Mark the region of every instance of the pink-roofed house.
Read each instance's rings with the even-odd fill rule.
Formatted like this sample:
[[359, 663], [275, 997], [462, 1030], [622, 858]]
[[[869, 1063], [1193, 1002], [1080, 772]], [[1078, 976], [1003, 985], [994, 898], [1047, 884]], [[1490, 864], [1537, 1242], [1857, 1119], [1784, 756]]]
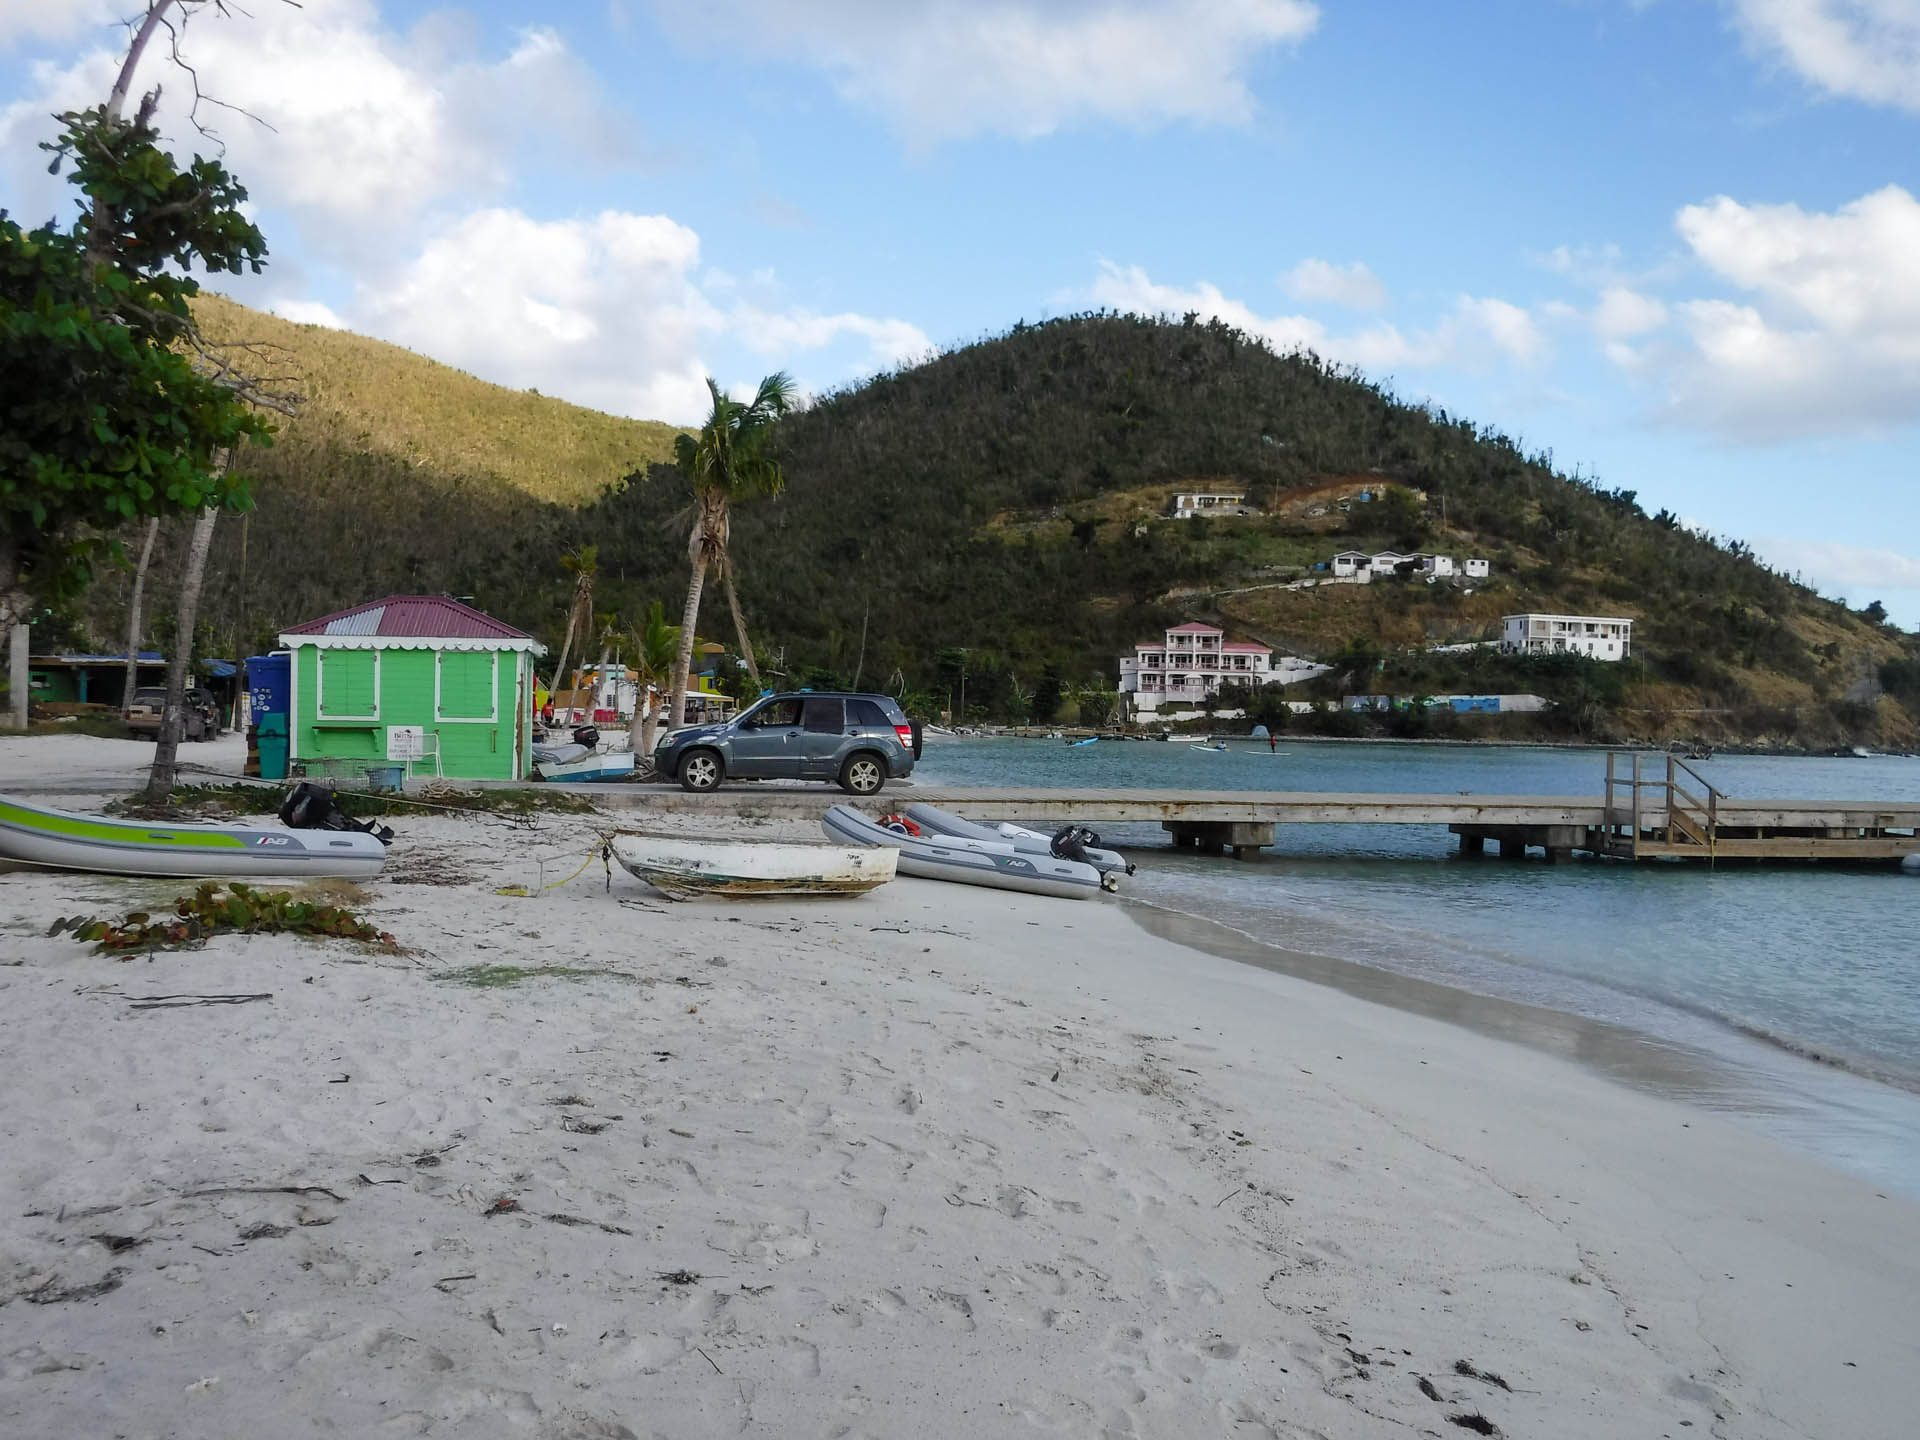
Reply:
[[1132, 696], [1134, 711], [1147, 714], [1164, 708], [1197, 708], [1224, 683], [1263, 685], [1272, 680], [1272, 648], [1251, 643], [1227, 641], [1221, 628], [1191, 621], [1167, 630], [1161, 642], [1146, 641], [1136, 645], [1135, 655], [1120, 658], [1121, 692]]

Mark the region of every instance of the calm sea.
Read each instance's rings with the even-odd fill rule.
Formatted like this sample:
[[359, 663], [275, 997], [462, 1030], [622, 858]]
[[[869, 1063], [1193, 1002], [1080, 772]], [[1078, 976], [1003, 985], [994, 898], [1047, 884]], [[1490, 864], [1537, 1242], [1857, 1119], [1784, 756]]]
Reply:
[[[1524, 1002], [1619, 1026], [1711, 1063], [1723, 1082], [1693, 1094], [1875, 1179], [1920, 1195], [1920, 879], [1890, 867], [1631, 864], [1589, 858], [1558, 865], [1462, 859], [1445, 827], [1281, 826], [1278, 847], [1244, 863], [1169, 849], [1157, 825], [1095, 826], [1140, 863], [1126, 893], [1165, 909], [1209, 919], [1289, 950], [1329, 955], [1494, 998]], [[1184, 743], [1103, 742], [1074, 749], [1049, 740], [931, 739], [915, 781], [927, 785], [1514, 794], [1600, 796], [1605, 760], [1600, 752], [1547, 748], [1290, 742], [1231, 742], [1227, 753], [1199, 752]], [[1920, 800], [1920, 758], [1727, 757], [1693, 767], [1733, 798]]]

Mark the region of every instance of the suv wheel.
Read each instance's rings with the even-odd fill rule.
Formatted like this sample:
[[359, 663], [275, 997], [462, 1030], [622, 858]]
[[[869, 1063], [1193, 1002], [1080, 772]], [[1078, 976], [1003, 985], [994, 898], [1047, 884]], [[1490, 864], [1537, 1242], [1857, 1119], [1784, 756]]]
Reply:
[[859, 752], [849, 757], [842, 767], [838, 780], [839, 787], [851, 794], [865, 796], [875, 794], [883, 788], [886, 778], [885, 766], [878, 756], [870, 752]]
[[684, 790], [697, 793], [714, 790], [721, 781], [722, 767], [719, 755], [711, 749], [696, 749], [683, 758], [679, 770], [679, 779]]

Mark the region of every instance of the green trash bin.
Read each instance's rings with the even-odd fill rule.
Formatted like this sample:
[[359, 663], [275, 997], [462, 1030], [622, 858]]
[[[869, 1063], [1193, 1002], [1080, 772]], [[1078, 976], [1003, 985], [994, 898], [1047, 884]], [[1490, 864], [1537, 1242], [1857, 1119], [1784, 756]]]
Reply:
[[257, 738], [260, 774], [262, 778], [278, 780], [287, 778], [289, 750], [288, 719], [285, 713], [270, 712], [260, 715], [257, 724]]

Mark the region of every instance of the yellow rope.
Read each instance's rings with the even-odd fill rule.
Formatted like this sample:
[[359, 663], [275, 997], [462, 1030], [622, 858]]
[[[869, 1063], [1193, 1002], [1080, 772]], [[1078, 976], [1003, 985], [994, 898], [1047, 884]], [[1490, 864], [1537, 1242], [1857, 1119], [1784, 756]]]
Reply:
[[496, 888], [495, 894], [520, 898], [531, 898], [549, 889], [557, 888], [577, 878], [587, 870], [595, 858], [606, 859], [606, 846], [598, 843], [588, 854], [580, 867], [562, 880], [552, 882], [530, 889], [522, 885], [513, 885]]

